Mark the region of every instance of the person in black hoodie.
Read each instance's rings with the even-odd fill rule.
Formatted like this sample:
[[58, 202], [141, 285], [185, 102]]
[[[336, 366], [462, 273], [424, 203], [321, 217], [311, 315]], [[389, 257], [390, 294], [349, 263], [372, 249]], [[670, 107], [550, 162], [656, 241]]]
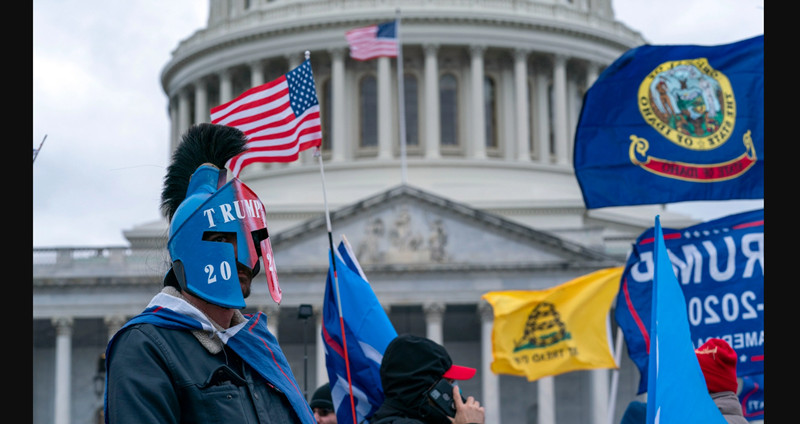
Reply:
[[[426, 338], [405, 334], [397, 336], [386, 348], [380, 368], [381, 381], [385, 398], [383, 403], [369, 421], [373, 424], [483, 424], [485, 416], [484, 407], [470, 395], [464, 400], [457, 385], [446, 386], [452, 393], [445, 393], [444, 389], [438, 390], [436, 384], [443, 380], [451, 384], [456, 380], [468, 380], [475, 375], [476, 369], [455, 365], [444, 347]], [[436, 405], [433, 398], [451, 400], [452, 409], [450, 413]]]

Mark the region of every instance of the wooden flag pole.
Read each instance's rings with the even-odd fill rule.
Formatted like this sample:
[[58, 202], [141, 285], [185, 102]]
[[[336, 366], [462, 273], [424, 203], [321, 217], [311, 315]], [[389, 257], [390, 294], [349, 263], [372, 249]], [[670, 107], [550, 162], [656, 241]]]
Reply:
[[[329, 245], [331, 259], [331, 263], [336, 291], [337, 303], [344, 353], [346, 371], [347, 375], [351, 410], [353, 418], [353, 423], [357, 424], [357, 415], [355, 410], [348, 351], [342, 309], [341, 299], [336, 268], [334, 246], [332, 239], [332, 233], [330, 215], [327, 200], [326, 188], [322, 158], [320, 146], [315, 149], [314, 155], [317, 156], [320, 169], [323, 191], [323, 196]], [[306, 60], [310, 59], [310, 52], [306, 50], [305, 55]]]

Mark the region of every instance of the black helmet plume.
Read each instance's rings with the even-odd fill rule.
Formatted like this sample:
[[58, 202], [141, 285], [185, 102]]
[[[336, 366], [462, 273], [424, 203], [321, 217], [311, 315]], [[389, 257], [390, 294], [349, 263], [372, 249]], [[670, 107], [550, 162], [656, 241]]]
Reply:
[[173, 154], [171, 163], [167, 169], [161, 196], [161, 213], [171, 221], [176, 210], [185, 198], [189, 182], [192, 175], [199, 166], [205, 163], [210, 163], [219, 168], [224, 169], [226, 162], [233, 157], [247, 150], [245, 133], [235, 128], [216, 124], [201, 123], [190, 127], [182, 137], [180, 142]]

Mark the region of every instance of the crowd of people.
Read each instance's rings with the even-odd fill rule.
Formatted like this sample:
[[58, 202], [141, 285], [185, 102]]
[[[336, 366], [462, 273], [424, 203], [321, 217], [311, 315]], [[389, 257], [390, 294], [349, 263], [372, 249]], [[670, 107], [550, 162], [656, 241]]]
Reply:
[[[143, 312], [129, 321], [110, 339], [106, 352], [107, 381], [103, 414], [107, 423], [222, 423], [235, 422], [337, 424], [337, 419], [329, 383], [318, 387], [309, 403], [301, 392], [281, 347], [266, 325], [268, 318], [262, 313], [242, 314], [252, 281], [260, 272], [260, 261], [266, 261], [271, 249], [262, 202], [238, 177], [227, 182], [226, 161], [246, 150], [246, 137], [240, 130], [222, 125], [200, 124], [191, 127], [184, 135], [169, 164], [162, 191], [162, 211], [169, 221], [168, 249], [171, 265], [163, 280], [163, 287]], [[379, 371], [385, 400], [369, 420], [370, 424], [484, 424], [486, 410], [473, 396], [463, 396], [457, 382], [473, 378], [477, 369], [455, 365], [444, 347], [427, 338], [402, 333], [386, 347]], [[696, 351], [712, 397], [730, 424], [746, 423], [736, 396], [736, 354], [726, 342], [714, 338]], [[622, 423], [643, 422], [642, 403], [629, 406]], [[276, 278], [264, 270], [273, 299], [280, 301], [280, 290]]]

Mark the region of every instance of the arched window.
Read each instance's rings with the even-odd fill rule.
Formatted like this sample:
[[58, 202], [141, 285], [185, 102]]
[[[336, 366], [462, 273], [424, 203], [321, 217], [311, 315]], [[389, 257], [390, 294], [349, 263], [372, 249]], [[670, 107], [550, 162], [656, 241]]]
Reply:
[[440, 116], [441, 144], [444, 146], [458, 146], [458, 97], [457, 93], [458, 85], [457, 80], [453, 74], [447, 73], [441, 76], [439, 85], [440, 91]]
[[497, 109], [496, 86], [494, 79], [488, 76], [484, 77], [484, 109], [485, 131], [485, 137], [486, 147], [493, 148], [498, 148], [497, 123]]
[[419, 142], [418, 89], [418, 80], [416, 76], [412, 74], [404, 74], [404, 99], [406, 135], [406, 144], [409, 146], [418, 146]]
[[367, 75], [361, 79], [359, 86], [360, 112], [360, 147], [377, 147], [377, 126], [378, 122], [377, 111], [377, 85], [376, 78], [372, 75]]

